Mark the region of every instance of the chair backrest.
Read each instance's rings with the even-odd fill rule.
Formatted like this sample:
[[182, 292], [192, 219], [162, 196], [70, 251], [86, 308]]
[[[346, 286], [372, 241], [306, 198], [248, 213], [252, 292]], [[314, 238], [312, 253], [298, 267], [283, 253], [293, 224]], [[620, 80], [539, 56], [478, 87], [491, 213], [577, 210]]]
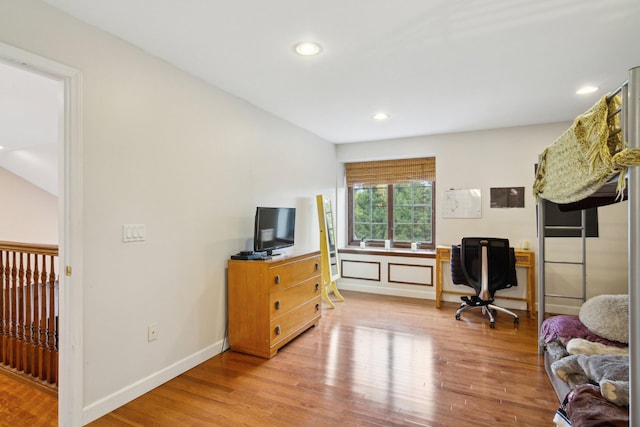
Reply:
[[[478, 294], [481, 288], [482, 274], [482, 252], [485, 247], [487, 258], [487, 285], [491, 298], [497, 290], [504, 289], [517, 285], [517, 281], [515, 265], [515, 250], [509, 246], [509, 239], [499, 238], [471, 237], [463, 238], [458, 250], [452, 251], [452, 279], [454, 283], [465, 284], [475, 289]], [[459, 269], [453, 274], [455, 262], [459, 262]], [[460, 270], [463, 274], [465, 283], [461, 283]], [[454, 255], [455, 251], [459, 253]]]

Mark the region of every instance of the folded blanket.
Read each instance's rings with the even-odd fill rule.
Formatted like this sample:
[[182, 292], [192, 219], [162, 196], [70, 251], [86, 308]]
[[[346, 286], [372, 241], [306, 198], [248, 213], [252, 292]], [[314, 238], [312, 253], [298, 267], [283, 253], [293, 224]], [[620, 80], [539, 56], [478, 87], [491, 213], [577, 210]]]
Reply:
[[594, 383], [600, 385], [599, 392], [609, 401], [621, 406], [628, 405], [629, 399], [629, 357], [625, 355], [611, 355], [613, 354], [587, 356], [580, 354], [568, 356], [552, 363], [551, 368], [553, 372], [557, 377], [566, 382], [572, 387], [582, 384]]
[[566, 349], [569, 354], [581, 354], [589, 356], [589, 355], [618, 354], [628, 355], [629, 351], [628, 347], [621, 347], [606, 345], [598, 342], [594, 342], [581, 338], [574, 338], [569, 340], [566, 346]]
[[545, 149], [541, 155], [533, 187], [534, 196], [562, 204], [576, 202], [591, 195], [616, 174], [620, 174], [617, 191], [620, 195], [625, 185], [624, 175], [628, 166], [640, 164], [640, 150], [627, 148], [619, 132], [610, 137], [610, 131], [619, 127], [619, 114], [611, 115], [621, 104], [620, 96], [615, 96], [608, 101], [604, 95], [591, 109], [576, 118], [571, 128], [566, 131], [550, 146]]
[[629, 424], [629, 415], [628, 408], [623, 407], [610, 403], [601, 396], [597, 386], [586, 384], [577, 387], [569, 394], [565, 409], [568, 416], [571, 422], [574, 427], [616, 426], [627, 427]]

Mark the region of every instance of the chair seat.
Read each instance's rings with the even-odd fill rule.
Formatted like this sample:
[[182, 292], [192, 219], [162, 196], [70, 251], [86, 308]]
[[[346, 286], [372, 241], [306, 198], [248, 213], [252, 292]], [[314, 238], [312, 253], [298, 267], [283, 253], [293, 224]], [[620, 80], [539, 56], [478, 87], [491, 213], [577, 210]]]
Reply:
[[491, 298], [487, 300], [484, 300], [477, 296], [464, 296], [460, 299], [467, 304], [467, 305], [477, 307], [481, 306], [485, 306], [493, 303], [495, 298]]

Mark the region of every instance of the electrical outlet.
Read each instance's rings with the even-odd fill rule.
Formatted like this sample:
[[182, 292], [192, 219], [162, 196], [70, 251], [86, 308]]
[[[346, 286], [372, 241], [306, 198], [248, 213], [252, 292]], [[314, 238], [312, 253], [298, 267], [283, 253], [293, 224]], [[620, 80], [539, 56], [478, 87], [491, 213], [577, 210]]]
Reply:
[[156, 323], [155, 323], [148, 325], [148, 342], [155, 341], [158, 337], [158, 327]]

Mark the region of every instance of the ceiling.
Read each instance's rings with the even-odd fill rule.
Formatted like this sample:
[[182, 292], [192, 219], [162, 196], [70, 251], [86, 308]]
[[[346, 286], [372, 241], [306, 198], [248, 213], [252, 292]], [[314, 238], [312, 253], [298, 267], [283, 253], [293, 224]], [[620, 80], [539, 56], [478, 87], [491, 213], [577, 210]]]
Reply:
[[49, 193], [57, 195], [58, 181], [58, 165], [57, 160], [60, 123], [63, 104], [63, 87], [61, 82], [0, 61], [0, 148], [0, 166], [36, 185]]
[[[572, 120], [606, 92], [615, 89], [627, 78], [629, 68], [640, 66], [640, 1], [636, 0], [338, 0], [108, 0], [42, 0], [86, 22], [123, 39], [197, 77], [329, 141], [343, 143], [460, 132]], [[321, 43], [323, 51], [315, 57], [299, 57], [294, 52], [294, 43], [308, 39]], [[577, 96], [574, 91], [584, 84], [599, 86], [601, 91], [585, 96]], [[374, 113], [386, 111], [390, 119], [380, 122], [373, 119]]]
[[[593, 104], [601, 93], [581, 98], [574, 94], [578, 87], [588, 83], [601, 87], [603, 91], [615, 89], [627, 78], [627, 69], [640, 65], [640, 1], [634, 0], [291, 0], [44, 0], [76, 17], [117, 36], [230, 93], [334, 143], [343, 143], [526, 125], [570, 120]], [[324, 47], [320, 55], [311, 58], [294, 55], [293, 44], [303, 40], [315, 40]], [[371, 116], [383, 109], [391, 118], [380, 124]]]

